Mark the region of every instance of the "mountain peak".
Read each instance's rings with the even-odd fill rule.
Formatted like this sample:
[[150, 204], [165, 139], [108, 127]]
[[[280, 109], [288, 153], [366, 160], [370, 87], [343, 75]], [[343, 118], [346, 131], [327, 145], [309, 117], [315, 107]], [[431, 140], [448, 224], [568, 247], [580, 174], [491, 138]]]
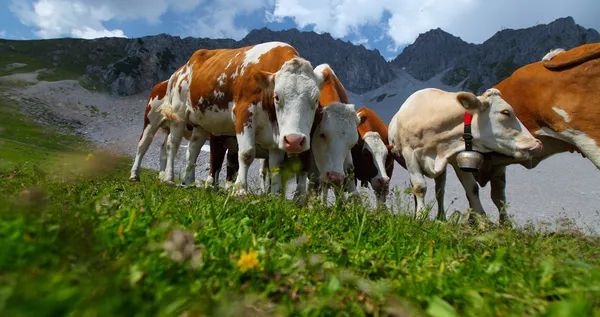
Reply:
[[427, 80], [451, 66], [457, 58], [469, 52], [474, 46], [451, 34], [437, 27], [419, 35], [413, 44], [407, 46], [398, 57], [390, 62], [392, 66], [397, 69], [405, 68], [408, 73], [420, 80]]

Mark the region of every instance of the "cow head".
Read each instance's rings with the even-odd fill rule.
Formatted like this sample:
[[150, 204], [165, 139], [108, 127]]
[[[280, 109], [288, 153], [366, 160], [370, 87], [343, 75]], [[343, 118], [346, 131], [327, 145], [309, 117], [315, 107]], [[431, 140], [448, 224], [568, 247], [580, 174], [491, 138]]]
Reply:
[[278, 124], [278, 147], [289, 153], [300, 153], [310, 149], [310, 133], [314, 118], [314, 114], [318, 105], [320, 93], [323, 83], [322, 75], [314, 71], [312, 65], [307, 60], [297, 57], [284, 63], [280, 70], [275, 73], [261, 71], [256, 73], [255, 78], [259, 83], [262, 89], [270, 94], [274, 104], [275, 113]]
[[389, 187], [390, 178], [387, 174], [386, 167], [386, 163], [388, 160], [388, 156], [392, 156], [390, 152], [391, 146], [386, 146], [377, 132], [370, 131], [363, 135], [363, 141], [362, 154], [366, 162], [372, 162], [376, 168], [378, 174], [369, 180], [369, 181], [374, 191], [379, 192]]
[[319, 110], [319, 118], [314, 131], [312, 142], [312, 150], [316, 166], [320, 173], [320, 179], [325, 183], [333, 183], [340, 186], [344, 179], [344, 162], [346, 158], [350, 153], [351, 148], [357, 143], [359, 135], [357, 129], [360, 120], [355, 111], [354, 105], [335, 102]]
[[488, 90], [482, 95], [477, 97], [471, 93], [463, 92], [458, 93], [457, 98], [466, 110], [474, 115], [472, 124], [473, 146], [474, 150], [482, 152], [497, 152], [517, 158], [527, 158], [531, 157], [531, 151], [542, 148], [542, 142], [532, 136], [516, 116], [511, 106], [502, 98], [499, 90], [493, 88]]

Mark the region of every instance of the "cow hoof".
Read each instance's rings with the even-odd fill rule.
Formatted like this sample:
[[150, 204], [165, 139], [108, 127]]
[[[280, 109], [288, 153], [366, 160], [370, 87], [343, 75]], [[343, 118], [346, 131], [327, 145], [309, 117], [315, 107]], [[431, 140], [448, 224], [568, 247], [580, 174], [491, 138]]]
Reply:
[[174, 186], [175, 184], [175, 182], [171, 180], [160, 179], [160, 183], [164, 185]]
[[306, 205], [307, 197], [308, 196], [304, 193], [300, 193], [296, 192], [293, 197], [292, 199], [297, 206], [300, 207]]
[[129, 179], [130, 182], [138, 182], [140, 181], [140, 177], [138, 176], [131, 176]]

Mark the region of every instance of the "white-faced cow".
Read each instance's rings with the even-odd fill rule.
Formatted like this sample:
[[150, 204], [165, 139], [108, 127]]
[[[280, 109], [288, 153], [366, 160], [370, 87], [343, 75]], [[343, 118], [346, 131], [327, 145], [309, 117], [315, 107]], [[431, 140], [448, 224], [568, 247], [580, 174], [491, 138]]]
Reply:
[[[185, 184], [195, 181], [193, 171], [200, 149], [211, 134], [218, 136], [225, 135], [236, 136], [238, 147], [239, 172], [235, 183], [240, 194], [246, 193], [248, 167], [254, 161], [257, 144], [268, 150], [271, 167], [278, 166], [282, 161], [285, 153], [302, 153], [310, 148], [310, 132], [318, 102], [322, 79], [320, 74], [314, 71], [311, 63], [300, 57], [297, 51], [288, 44], [280, 42], [270, 42], [234, 49], [197, 50], [187, 62], [169, 78], [168, 88], [163, 107], [178, 118], [170, 121], [170, 133], [167, 144], [167, 164], [162, 182], [174, 182], [174, 159], [187, 123], [194, 127], [187, 153], [188, 166]], [[272, 192], [281, 192], [280, 178], [274, 176]]]
[[492, 200], [499, 210], [501, 224], [506, 220], [505, 197], [506, 178], [505, 169], [507, 165], [517, 163], [529, 169], [534, 168], [543, 160], [555, 154], [568, 151], [582, 153], [600, 170], [600, 42], [580, 46], [567, 51], [561, 49], [553, 50], [540, 61], [525, 66], [515, 71], [512, 75], [495, 86], [502, 92], [502, 96], [513, 108], [515, 114], [529, 131], [544, 143], [544, 150], [536, 153], [531, 160], [516, 159], [495, 154], [488, 155], [480, 170], [476, 173], [478, 182], [482, 187], [490, 182]]
[[391, 147], [388, 143], [388, 128], [375, 112], [368, 108], [364, 107], [357, 111], [360, 121], [360, 125], [358, 126], [359, 140], [351, 150], [354, 169], [355, 184], [359, 179], [364, 188], [369, 182], [375, 193], [379, 203], [385, 203], [386, 197], [389, 191], [389, 184], [392, 176], [394, 164], [394, 159], [390, 151]]
[[456, 162], [456, 155], [465, 149], [465, 143], [462, 139], [466, 112], [472, 117], [472, 146], [474, 151], [485, 152], [494, 151], [517, 158], [529, 158], [532, 152], [542, 147], [542, 143], [531, 135], [514, 114], [512, 107], [502, 99], [500, 92], [496, 89], [489, 89], [480, 96], [465, 92], [454, 93], [431, 88], [414, 92], [404, 103], [392, 119], [389, 128], [389, 140], [395, 155], [402, 156], [405, 161], [416, 200], [417, 217], [421, 215], [425, 207], [424, 200], [427, 186], [424, 177], [435, 178], [436, 196], [438, 207], [438, 219], [445, 219], [443, 201], [447, 164], [451, 164], [466, 191], [471, 208], [477, 213], [485, 215], [478, 197], [472, 194], [472, 188], [478, 186], [472, 173], [461, 171]]
[[[297, 180], [300, 194], [304, 193], [306, 185], [306, 175], [310, 178], [310, 188], [316, 190], [322, 190], [325, 197], [327, 188], [332, 185], [338, 187], [343, 185], [350, 194], [357, 192], [352, 178], [347, 178], [346, 174], [352, 170], [352, 157], [350, 151], [358, 140], [357, 126], [359, 122], [354, 105], [348, 103], [348, 97], [346, 91], [331, 67], [327, 64], [321, 64], [314, 69], [324, 79], [319, 99], [319, 107], [316, 112], [311, 134], [311, 143], [310, 156], [301, 158], [303, 166]], [[269, 185], [268, 167], [265, 160], [261, 166], [261, 183], [264, 191]]]

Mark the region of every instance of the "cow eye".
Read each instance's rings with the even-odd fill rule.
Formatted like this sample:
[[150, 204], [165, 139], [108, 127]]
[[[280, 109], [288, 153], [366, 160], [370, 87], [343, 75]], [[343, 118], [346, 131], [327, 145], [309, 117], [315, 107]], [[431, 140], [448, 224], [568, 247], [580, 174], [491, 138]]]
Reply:
[[278, 95], [279, 94], [274, 94], [274, 100], [276, 103], [280, 103], [280, 99]]
[[324, 133], [320, 133], [319, 136], [323, 139], [324, 139], [325, 141], [326, 137]]
[[501, 114], [506, 115], [504, 116], [510, 117], [511, 115], [509, 110], [505, 110], [501, 111]]

